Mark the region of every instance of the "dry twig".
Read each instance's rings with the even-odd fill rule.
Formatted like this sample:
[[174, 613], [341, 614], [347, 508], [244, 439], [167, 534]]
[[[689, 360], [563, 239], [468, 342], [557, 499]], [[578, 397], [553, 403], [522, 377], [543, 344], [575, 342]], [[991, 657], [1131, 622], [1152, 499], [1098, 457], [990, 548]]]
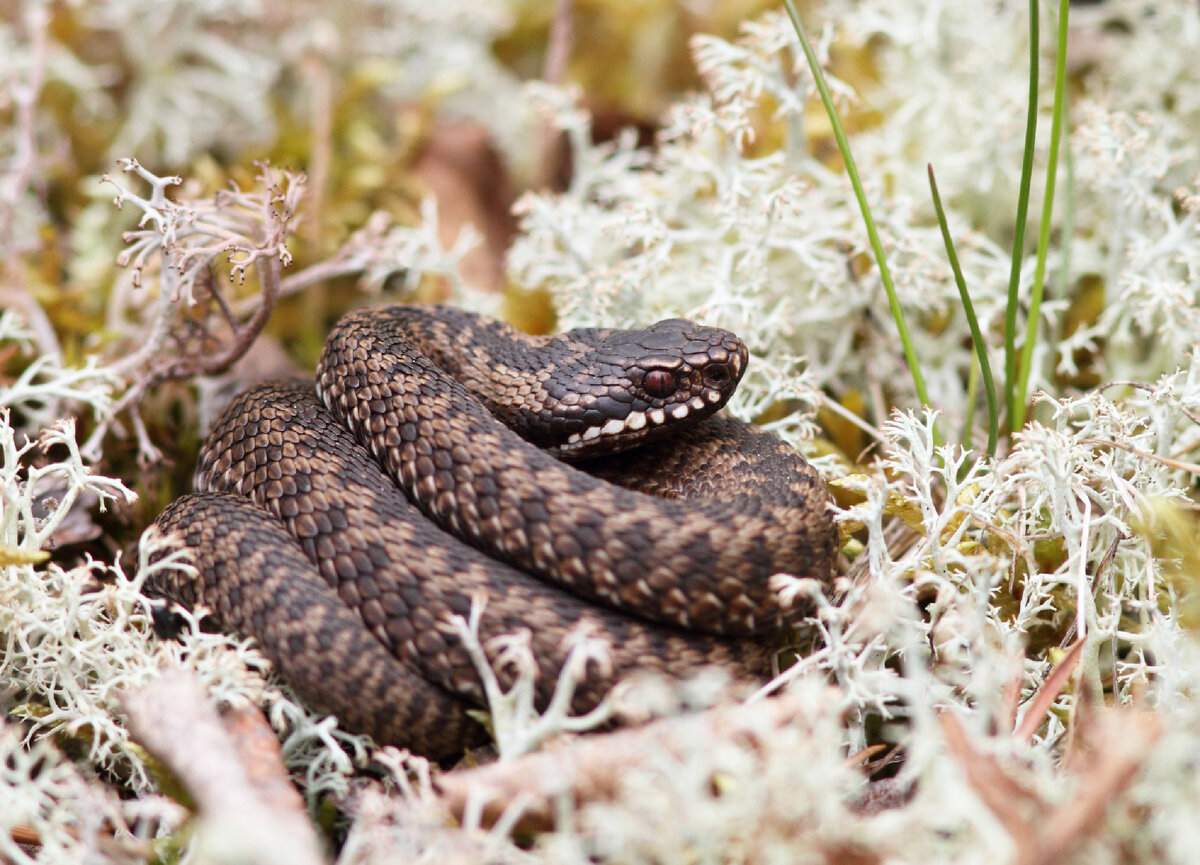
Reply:
[[238, 861], [300, 865], [325, 862], [321, 844], [308, 819], [300, 797], [291, 786], [279, 755], [278, 743], [256, 711], [235, 713], [230, 723], [223, 723], [197, 680], [189, 674], [178, 672], [168, 674], [123, 698], [131, 733], [173, 773], [195, 802], [198, 815], [196, 849], [207, 847], [209, 854], [219, 861]]
[[751, 751], [763, 751], [772, 732], [793, 722], [803, 711], [798, 698], [790, 694], [771, 700], [763, 700], [751, 705], [723, 705], [698, 714], [661, 720], [642, 727], [593, 736], [502, 763], [444, 774], [434, 782], [446, 809], [458, 820], [483, 802], [478, 818], [482, 827], [490, 827], [503, 817], [507, 804], [522, 798], [527, 804], [514, 829], [519, 832], [543, 831], [555, 825], [556, 797], [569, 790], [576, 805], [614, 798], [625, 772], [644, 763], [647, 752], [685, 757], [680, 743], [736, 739]]
[[1011, 865], [1051, 865], [1064, 861], [1088, 839], [1114, 800], [1126, 789], [1162, 733], [1162, 723], [1152, 712], [1128, 708], [1099, 710], [1080, 721], [1081, 734], [1089, 744], [1072, 765], [1076, 795], [1054, 808], [1030, 787], [1022, 783], [994, 757], [974, 748], [958, 718], [948, 711], [940, 715], [943, 735], [965, 771], [969, 785], [1010, 834], [1016, 851]]

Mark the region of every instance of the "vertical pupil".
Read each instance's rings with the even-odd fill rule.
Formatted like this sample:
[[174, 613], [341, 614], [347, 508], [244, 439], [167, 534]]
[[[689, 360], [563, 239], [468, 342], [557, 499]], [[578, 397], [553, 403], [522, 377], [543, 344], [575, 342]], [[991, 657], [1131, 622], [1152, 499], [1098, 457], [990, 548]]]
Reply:
[[659, 370], [655, 370], [647, 373], [644, 384], [647, 391], [650, 395], [661, 398], [669, 396], [674, 390], [674, 378], [670, 373]]

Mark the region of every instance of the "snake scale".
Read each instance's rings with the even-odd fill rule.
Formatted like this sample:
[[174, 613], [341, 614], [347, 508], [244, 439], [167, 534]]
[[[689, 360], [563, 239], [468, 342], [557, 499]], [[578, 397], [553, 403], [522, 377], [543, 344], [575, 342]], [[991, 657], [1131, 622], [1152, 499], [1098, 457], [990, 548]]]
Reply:
[[777, 437], [718, 413], [745, 371], [747, 349], [733, 334], [674, 318], [639, 331], [580, 329], [555, 337], [532, 337], [496, 321], [449, 307], [403, 305], [350, 312], [330, 333], [315, 383], [268, 382], [237, 396], [214, 425], [201, 451], [193, 492], [170, 504], [151, 530], [185, 547], [195, 570], [158, 570], [150, 588], [186, 606], [206, 605], [221, 627], [254, 637], [298, 695], [316, 709], [336, 713], [346, 726], [433, 756], [451, 755], [482, 732], [464, 709], [484, 704], [483, 686], [449, 618], [469, 615], [473, 596], [486, 597], [480, 640], [526, 631], [540, 670], [537, 695], [544, 704], [578, 629], [609, 642], [611, 664], [591, 663], [574, 708], [587, 709], [630, 670], [649, 669], [680, 677], [705, 664], [721, 665], [737, 678], [761, 678], [771, 670], [771, 635], [795, 622], [805, 609], [783, 602], [772, 577], [780, 572], [828, 581], [837, 549], [826, 488], [813, 468]]

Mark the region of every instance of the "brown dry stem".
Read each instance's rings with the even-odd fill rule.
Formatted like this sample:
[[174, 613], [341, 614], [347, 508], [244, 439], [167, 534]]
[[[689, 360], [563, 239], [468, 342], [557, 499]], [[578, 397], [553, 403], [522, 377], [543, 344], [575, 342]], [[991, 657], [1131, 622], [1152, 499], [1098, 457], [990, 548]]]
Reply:
[[632, 768], [644, 763], [647, 752], [685, 757], [681, 743], [701, 741], [736, 740], [755, 753], [765, 750], [773, 733], [793, 722], [804, 710], [796, 696], [785, 695], [749, 705], [740, 704], [720, 706], [694, 715], [665, 719], [638, 728], [591, 736], [509, 761], [445, 774], [434, 782], [446, 809], [459, 821], [482, 801], [479, 824], [487, 829], [499, 821], [509, 803], [522, 800], [527, 803], [514, 828], [519, 833], [547, 831], [555, 826], [556, 797], [569, 790], [576, 807], [588, 802], [608, 800], [617, 796], [622, 777]]
[[1074, 781], [1075, 795], [1054, 807], [1015, 777], [1016, 769], [1006, 769], [998, 758], [978, 751], [971, 743], [960, 721], [950, 711], [940, 715], [943, 735], [965, 771], [968, 783], [1011, 836], [1016, 851], [1011, 865], [1052, 865], [1062, 862], [1089, 840], [1112, 804], [1126, 790], [1162, 733], [1162, 722], [1151, 712], [1136, 707], [1090, 711], [1079, 722], [1080, 735], [1085, 743], [1068, 766]]
[[[554, 16], [549, 34], [542, 79], [551, 85], [560, 85], [564, 82], [574, 42], [574, 0], [556, 0]], [[540, 135], [538, 164], [542, 167], [534, 184], [534, 189], [547, 190], [552, 189], [562, 167], [562, 133], [548, 120], [543, 123]]]
[[197, 844], [207, 845], [211, 855], [215, 849], [230, 860], [313, 865], [326, 861], [320, 842], [282, 764], [278, 743], [258, 710], [237, 711], [224, 719], [218, 715], [196, 677], [181, 671], [169, 673], [142, 688], [127, 693], [122, 700], [132, 736], [166, 766], [194, 801], [200, 822], [197, 828]]

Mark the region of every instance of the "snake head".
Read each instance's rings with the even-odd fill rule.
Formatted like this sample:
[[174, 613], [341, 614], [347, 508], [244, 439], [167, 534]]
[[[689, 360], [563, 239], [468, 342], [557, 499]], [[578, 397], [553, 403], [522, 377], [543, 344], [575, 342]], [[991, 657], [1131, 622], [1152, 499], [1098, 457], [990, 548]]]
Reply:
[[732, 395], [747, 366], [748, 352], [744, 343], [732, 333], [681, 319], [667, 319], [642, 330], [590, 332], [595, 341], [590, 351], [579, 355], [577, 364], [556, 368], [544, 386], [556, 403], [553, 414], [546, 419], [549, 432], [538, 443], [563, 459], [578, 460], [621, 451], [656, 439], [695, 424], [719, 410]]

